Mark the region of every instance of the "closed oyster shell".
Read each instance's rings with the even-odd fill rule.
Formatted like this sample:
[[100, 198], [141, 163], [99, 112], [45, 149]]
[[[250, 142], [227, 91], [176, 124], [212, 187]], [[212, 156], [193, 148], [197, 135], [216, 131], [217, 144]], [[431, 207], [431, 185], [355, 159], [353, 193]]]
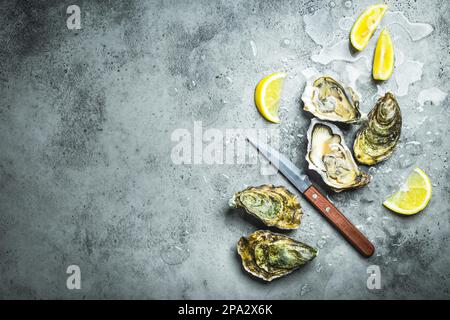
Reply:
[[295, 229], [299, 227], [302, 215], [302, 210], [297, 198], [297, 197], [284, 187], [280, 186], [276, 187], [272, 185], [262, 185], [258, 187], [249, 187], [242, 191], [235, 193], [229, 203], [231, 207], [238, 208], [240, 207], [245, 209], [247, 213], [255, 217], [268, 226], [274, 226], [281, 229]]
[[370, 182], [370, 176], [359, 169], [353, 157], [351, 152], [346, 145], [344, 139], [342, 132], [335, 125], [314, 119], [313, 119], [308, 130], [308, 146], [306, 158], [309, 164], [309, 168], [317, 172], [322, 177], [323, 181], [335, 191], [339, 192], [346, 189], [355, 188], [363, 186]]
[[301, 266], [315, 258], [317, 254], [318, 250], [295, 240], [287, 236], [263, 230], [259, 230], [246, 237], [242, 237], [237, 244], [237, 250], [241, 258], [244, 269], [255, 276], [268, 281], [287, 275]]
[[308, 81], [303, 94], [302, 95], [302, 100], [304, 104], [304, 110], [310, 112], [319, 119], [337, 122], [348, 123], [354, 123], [359, 121], [361, 117], [361, 114], [359, 110], [359, 97], [355, 90], [349, 87], [344, 88], [344, 86], [330, 76], [321, 76], [317, 78], [312, 78]]
[[357, 134], [353, 148], [356, 159], [360, 163], [368, 165], [372, 165], [380, 162], [388, 158], [393, 152], [401, 134], [402, 118], [400, 107], [397, 101], [392, 93], [387, 92], [383, 97], [379, 98], [376, 104], [369, 114], [367, 123], [361, 129]]

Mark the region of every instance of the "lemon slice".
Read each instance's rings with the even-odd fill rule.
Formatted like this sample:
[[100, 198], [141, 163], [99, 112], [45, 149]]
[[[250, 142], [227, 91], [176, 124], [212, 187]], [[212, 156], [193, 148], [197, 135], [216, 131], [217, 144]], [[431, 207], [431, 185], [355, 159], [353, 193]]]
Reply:
[[387, 5], [383, 4], [378, 4], [369, 7], [360, 15], [354, 24], [351, 30], [350, 36], [350, 40], [353, 47], [359, 51], [362, 51], [367, 45], [369, 41], [383, 17], [387, 9]]
[[384, 201], [383, 205], [394, 212], [406, 215], [416, 214], [425, 208], [431, 199], [432, 189], [431, 181], [424, 171], [416, 167], [413, 172], [409, 176], [405, 184], [394, 194]]
[[279, 123], [280, 121], [278, 113], [282, 87], [284, 80], [286, 76], [286, 73], [278, 72], [265, 77], [258, 84], [255, 91], [255, 101], [257, 108], [263, 117], [269, 121], [275, 123]]
[[388, 80], [391, 76], [393, 72], [394, 66], [394, 51], [393, 46], [389, 32], [385, 29], [383, 29], [379, 36], [376, 47], [373, 65], [373, 78], [376, 80]]

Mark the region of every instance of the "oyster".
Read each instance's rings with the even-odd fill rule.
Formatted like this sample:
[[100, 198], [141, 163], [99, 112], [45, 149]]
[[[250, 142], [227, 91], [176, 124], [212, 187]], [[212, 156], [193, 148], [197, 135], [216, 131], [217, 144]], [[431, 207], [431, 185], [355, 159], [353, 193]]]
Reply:
[[359, 98], [357, 94], [353, 89], [349, 87], [345, 89], [340, 83], [329, 76], [322, 76], [316, 79], [308, 81], [301, 99], [304, 103], [304, 110], [310, 112], [319, 119], [345, 123], [355, 123], [361, 118], [361, 114], [359, 110]]
[[274, 226], [283, 229], [295, 229], [299, 227], [302, 214], [302, 210], [296, 196], [282, 186], [276, 187], [272, 185], [262, 185], [258, 187], [250, 187], [242, 191], [235, 193], [229, 203], [231, 207], [237, 208], [241, 207], [245, 209], [247, 213], [255, 217], [268, 226]]
[[360, 187], [366, 185], [370, 180], [370, 176], [359, 169], [350, 151], [346, 145], [344, 139], [342, 132], [334, 125], [314, 119], [313, 119], [308, 130], [308, 146], [306, 158], [309, 164], [309, 168], [319, 173], [325, 183], [338, 193], [345, 189]]
[[250, 273], [258, 277], [268, 281], [281, 277], [290, 273], [311, 260], [317, 255], [317, 249], [311, 247], [295, 240], [287, 236], [263, 230], [259, 230], [246, 237], [241, 237], [237, 245], [237, 250], [242, 260], [243, 267]]
[[383, 97], [379, 98], [376, 104], [369, 114], [367, 123], [358, 133], [355, 140], [353, 148], [355, 156], [358, 162], [368, 165], [372, 165], [384, 160], [391, 155], [399, 139], [401, 132], [402, 120], [401, 111], [397, 101], [392, 93], [387, 92]]

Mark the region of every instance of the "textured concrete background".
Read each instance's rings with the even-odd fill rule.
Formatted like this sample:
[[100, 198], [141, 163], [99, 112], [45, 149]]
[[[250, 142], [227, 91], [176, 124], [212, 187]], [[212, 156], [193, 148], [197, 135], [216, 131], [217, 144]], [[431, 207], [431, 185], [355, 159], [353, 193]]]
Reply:
[[[261, 176], [258, 165], [174, 165], [170, 157], [172, 147], [171, 134], [177, 127], [192, 130], [194, 121], [202, 121], [205, 128], [274, 128], [258, 115], [253, 102], [253, 90], [258, 80], [268, 73], [281, 70], [289, 72], [284, 96], [280, 147], [301, 167], [305, 166], [305, 133], [311, 118], [300, 109], [300, 98], [305, 81], [300, 71], [309, 67], [342, 73], [343, 62], [320, 66], [309, 58], [321, 49], [305, 31], [305, 16], [328, 11], [331, 18], [319, 25], [328, 36], [329, 30], [337, 29], [340, 17], [355, 18], [371, 1], [152, 1], [59, 1], [1, 1], [0, 10], [0, 298], [254, 298], [269, 299], [355, 298], [372, 299], [395, 298], [450, 298], [450, 277], [448, 155], [449, 116], [448, 97], [440, 104], [426, 103], [422, 108], [416, 101], [422, 89], [436, 87], [445, 92], [450, 92], [450, 14], [448, 1], [387, 1], [392, 10], [401, 10], [410, 20], [429, 23], [435, 29], [430, 36], [417, 42], [399, 45], [408, 57], [423, 64], [423, 76], [409, 87], [408, 94], [399, 98], [404, 120], [402, 138], [396, 151], [388, 161], [370, 170], [375, 178], [367, 188], [330, 196], [337, 206], [375, 242], [378, 253], [368, 260], [362, 258], [301, 198], [305, 215], [300, 229], [289, 234], [295, 238], [321, 248], [319, 255], [312, 263], [291, 275], [268, 284], [252, 279], [242, 269], [234, 247], [240, 237], [262, 227], [227, 208], [228, 197], [245, 186], [271, 183], [289, 186], [281, 176]], [[406, 176], [416, 164], [430, 175], [434, 186], [433, 198], [425, 211], [413, 217], [400, 217], [383, 208], [381, 202]], [[66, 11], [69, 4], [79, 4], [82, 15], [82, 29], [78, 31], [66, 29]], [[66, 287], [66, 267], [72, 264], [80, 265], [83, 289], [70, 291]], [[366, 289], [366, 267], [372, 264], [380, 265], [382, 275], [382, 290]], [[365, 98], [377, 93], [376, 83], [360, 84], [358, 88]], [[374, 104], [368, 97], [361, 107], [366, 113]], [[410, 141], [420, 143], [416, 149], [407, 148]], [[250, 42], [257, 48], [255, 57]]]

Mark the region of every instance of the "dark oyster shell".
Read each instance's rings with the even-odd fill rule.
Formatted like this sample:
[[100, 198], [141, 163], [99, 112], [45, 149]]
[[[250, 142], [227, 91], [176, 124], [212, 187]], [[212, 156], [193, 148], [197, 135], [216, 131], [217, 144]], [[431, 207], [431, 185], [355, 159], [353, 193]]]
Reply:
[[356, 159], [360, 163], [368, 165], [372, 165], [380, 162], [388, 158], [394, 150], [400, 137], [402, 124], [402, 120], [401, 111], [397, 101], [392, 93], [387, 92], [383, 97], [379, 98], [376, 104], [369, 114], [367, 123], [358, 133], [355, 140], [353, 148]]

